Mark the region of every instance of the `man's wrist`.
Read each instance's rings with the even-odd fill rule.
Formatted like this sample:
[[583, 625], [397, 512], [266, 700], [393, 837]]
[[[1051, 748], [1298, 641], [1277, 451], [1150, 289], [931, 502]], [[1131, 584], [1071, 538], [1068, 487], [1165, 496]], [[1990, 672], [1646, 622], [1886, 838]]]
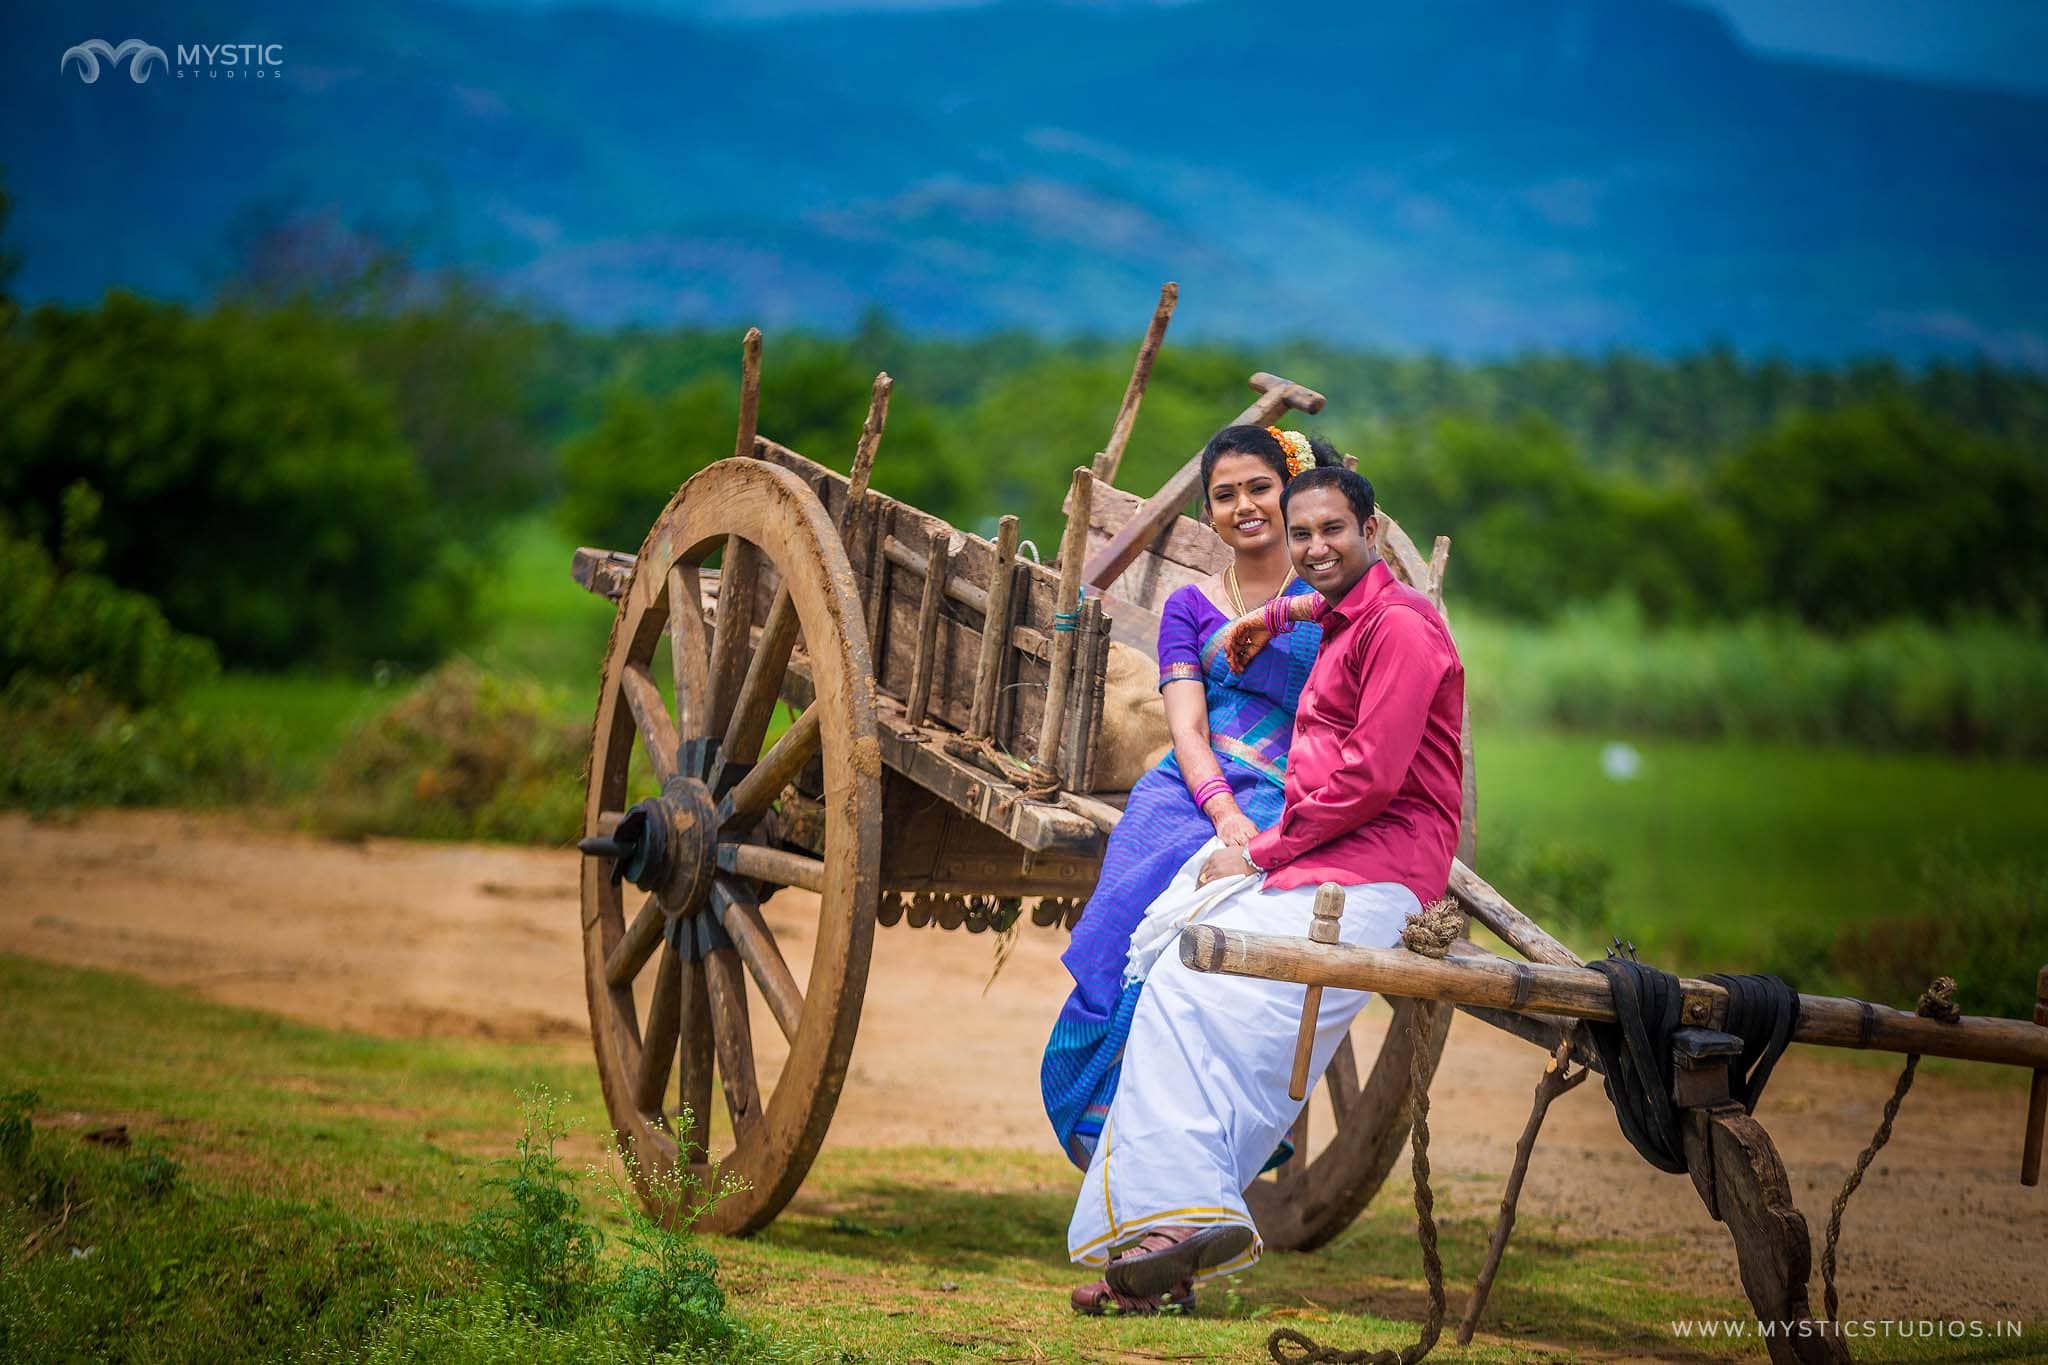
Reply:
[[1239, 845], [1238, 850], [1247, 866], [1254, 873], [1259, 873], [1263, 871], [1252, 857], [1248, 845]]

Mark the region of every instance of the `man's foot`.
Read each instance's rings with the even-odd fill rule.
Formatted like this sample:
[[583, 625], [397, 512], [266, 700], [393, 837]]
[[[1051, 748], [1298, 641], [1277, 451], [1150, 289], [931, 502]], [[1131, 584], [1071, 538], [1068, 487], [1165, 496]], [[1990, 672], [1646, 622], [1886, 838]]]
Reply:
[[1194, 1311], [1195, 1299], [1191, 1284], [1185, 1281], [1172, 1286], [1164, 1296], [1134, 1297], [1120, 1294], [1102, 1280], [1074, 1289], [1069, 1299], [1075, 1312], [1090, 1315], [1154, 1315], [1164, 1312], [1188, 1313]]
[[1228, 1224], [1207, 1227], [1169, 1226], [1152, 1229], [1135, 1245], [1113, 1259], [1106, 1272], [1106, 1284], [1117, 1294], [1137, 1299], [1159, 1295], [1182, 1283], [1191, 1283], [1195, 1273], [1226, 1262], [1241, 1254], [1253, 1241], [1253, 1230], [1241, 1225]]

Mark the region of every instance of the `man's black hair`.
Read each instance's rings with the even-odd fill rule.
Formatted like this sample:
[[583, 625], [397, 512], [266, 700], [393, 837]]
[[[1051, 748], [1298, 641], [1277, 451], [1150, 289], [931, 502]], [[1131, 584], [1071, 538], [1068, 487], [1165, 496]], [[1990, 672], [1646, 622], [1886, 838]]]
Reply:
[[[1289, 482], [1287, 470], [1288, 452], [1266, 427], [1246, 424], [1223, 428], [1212, 437], [1203, 450], [1200, 465], [1201, 491], [1204, 507], [1208, 504], [1213, 469], [1220, 458], [1228, 454], [1248, 454], [1260, 459], [1270, 467], [1283, 485]], [[1317, 468], [1341, 465], [1341, 455], [1332, 447], [1318, 438], [1310, 437], [1311, 451]]]
[[1281, 493], [1281, 507], [1284, 521], [1290, 499], [1297, 494], [1318, 488], [1335, 488], [1341, 491], [1356, 514], [1361, 528], [1372, 516], [1375, 508], [1374, 491], [1368, 479], [1356, 471], [1344, 467], [1320, 466], [1304, 472], [1286, 484]]

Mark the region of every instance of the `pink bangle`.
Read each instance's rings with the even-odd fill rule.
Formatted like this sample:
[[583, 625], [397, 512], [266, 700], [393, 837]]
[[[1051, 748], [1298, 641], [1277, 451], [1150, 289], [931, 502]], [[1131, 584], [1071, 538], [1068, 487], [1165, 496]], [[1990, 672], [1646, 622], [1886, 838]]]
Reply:
[[1217, 794], [1227, 794], [1230, 790], [1230, 785], [1226, 779], [1219, 775], [1206, 780], [1197, 786], [1194, 795], [1198, 809], [1206, 807], [1206, 803]]
[[1293, 623], [1288, 607], [1288, 600], [1283, 596], [1277, 596], [1268, 600], [1264, 607], [1264, 623], [1270, 635], [1274, 636], [1291, 631]]

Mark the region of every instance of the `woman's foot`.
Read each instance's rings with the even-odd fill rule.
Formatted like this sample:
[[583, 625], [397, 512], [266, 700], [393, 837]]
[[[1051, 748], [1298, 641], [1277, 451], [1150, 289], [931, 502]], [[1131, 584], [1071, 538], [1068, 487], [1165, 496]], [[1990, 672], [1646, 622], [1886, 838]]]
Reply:
[[1230, 1261], [1251, 1245], [1253, 1230], [1241, 1225], [1229, 1224], [1204, 1227], [1170, 1226], [1154, 1228], [1135, 1245], [1113, 1258], [1105, 1274], [1106, 1285], [1116, 1294], [1135, 1299], [1158, 1296], [1179, 1285], [1192, 1283], [1193, 1277], [1202, 1270]]
[[1194, 1311], [1195, 1299], [1191, 1284], [1185, 1281], [1170, 1287], [1164, 1296], [1133, 1297], [1117, 1293], [1107, 1282], [1099, 1281], [1074, 1289], [1069, 1299], [1075, 1312], [1090, 1315], [1154, 1315], [1164, 1312], [1188, 1313]]

